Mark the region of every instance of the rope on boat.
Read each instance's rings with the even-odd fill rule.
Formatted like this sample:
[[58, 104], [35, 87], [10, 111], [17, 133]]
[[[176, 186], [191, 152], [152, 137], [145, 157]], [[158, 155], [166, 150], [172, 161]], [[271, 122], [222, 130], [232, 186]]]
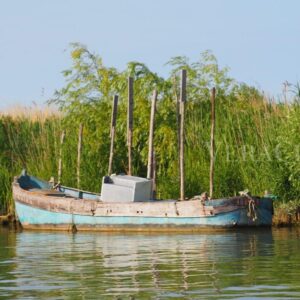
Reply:
[[52, 189], [56, 190], [56, 189], [60, 187], [61, 183], [60, 185], [60, 182], [59, 182], [53, 186]]
[[69, 209], [71, 216], [71, 226], [70, 230], [72, 233], [76, 233], [77, 232], [77, 228], [75, 223], [74, 220], [73, 202], [75, 200], [71, 199], [70, 202]]
[[177, 216], [179, 216], [179, 212], [177, 207], [177, 203], [175, 202], [174, 201], [175, 211]]
[[49, 181], [48, 181], [52, 189], [55, 190], [60, 187], [61, 184], [59, 180], [56, 184], [55, 181], [54, 177], [51, 177]]
[[248, 193], [250, 192], [247, 190], [240, 192], [240, 195], [245, 196], [248, 200], [248, 211], [247, 215], [254, 223], [257, 219], [257, 215], [255, 203], [255, 201]]
[[250, 199], [248, 203], [248, 211], [247, 215], [252, 221], [256, 221], [257, 219], [256, 209], [255, 205], [255, 201], [252, 199]]

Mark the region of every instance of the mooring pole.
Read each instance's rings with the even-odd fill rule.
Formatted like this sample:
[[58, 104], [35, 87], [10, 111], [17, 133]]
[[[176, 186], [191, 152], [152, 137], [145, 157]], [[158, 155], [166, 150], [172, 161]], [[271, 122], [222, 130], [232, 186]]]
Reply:
[[211, 200], [213, 196], [214, 178], [214, 165], [215, 141], [215, 98], [216, 90], [214, 86], [211, 91], [211, 132], [210, 151], [210, 189], [209, 196]]
[[128, 156], [128, 175], [132, 175], [132, 147], [133, 127], [133, 79], [132, 77], [128, 77], [128, 102], [127, 121], [127, 136]]
[[[180, 97], [178, 96], [177, 89], [177, 76], [175, 75], [173, 79], [174, 93], [175, 98], [176, 102], [176, 112], [177, 130], [177, 154], [179, 158], [180, 156]], [[180, 163], [178, 158], [178, 170], [180, 170]]]
[[[174, 89], [174, 93], [176, 101], [176, 112], [177, 130], [177, 153], [179, 159], [180, 156], [180, 98], [177, 93], [177, 84], [176, 75], [173, 80]], [[180, 170], [180, 160], [178, 159], [178, 170]], [[180, 175], [179, 177], [179, 186], [180, 184]]]
[[153, 182], [152, 191], [152, 199], [156, 199], [157, 190], [156, 179], [157, 175], [156, 170], [156, 155], [154, 150], [153, 153], [153, 171], [152, 175], [153, 179], [152, 177]]
[[152, 99], [151, 108], [150, 120], [149, 139], [148, 159], [148, 161], [147, 178], [149, 179], [153, 178], [153, 141], [154, 137], [155, 119], [156, 106], [157, 98], [157, 90], [154, 90]]
[[58, 164], [58, 184], [62, 183], [61, 182], [62, 172], [62, 149], [65, 138], [65, 130], [63, 130], [61, 134], [60, 143], [59, 157]]
[[110, 149], [109, 162], [108, 171], [108, 175], [110, 176], [112, 172], [112, 168], [114, 149], [114, 143], [115, 133], [116, 121], [117, 113], [118, 99], [118, 95], [114, 95], [113, 102], [112, 110], [111, 123], [110, 134], [111, 140]]
[[81, 122], [79, 126], [78, 140], [78, 144], [77, 167], [77, 188], [80, 189], [80, 169], [81, 159], [82, 143], [83, 129], [83, 125]]
[[186, 92], [186, 70], [182, 70], [181, 73], [180, 97], [180, 200], [184, 200], [185, 198], [185, 188], [184, 183], [185, 179], [184, 164], [184, 143], [185, 139], [184, 128], [185, 117], [184, 119], [185, 113]]

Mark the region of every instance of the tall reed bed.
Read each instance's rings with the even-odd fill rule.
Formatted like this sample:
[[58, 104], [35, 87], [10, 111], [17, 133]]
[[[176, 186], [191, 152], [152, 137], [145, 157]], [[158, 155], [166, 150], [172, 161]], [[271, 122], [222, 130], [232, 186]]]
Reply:
[[5, 115], [0, 117], [1, 130], [0, 134], [1, 144], [0, 164], [1, 164], [0, 176], [1, 184], [1, 193], [0, 204], [4, 210], [8, 211], [13, 209], [13, 205], [11, 197], [11, 185], [14, 176], [18, 175], [24, 167], [34, 174], [46, 178], [56, 170], [56, 161], [57, 143], [56, 138], [59, 128], [60, 119], [54, 115], [43, 118], [41, 116], [37, 117], [36, 115], [18, 116]]
[[134, 91], [133, 174], [140, 176], [146, 176], [151, 93], [155, 87], [159, 90], [154, 143], [157, 169], [158, 197], [165, 198], [178, 198], [179, 192], [176, 102], [179, 94], [177, 73], [182, 67], [188, 70], [188, 80], [185, 133], [186, 165], [186, 195], [190, 197], [209, 189], [209, 170], [210, 108], [209, 91], [212, 86], [217, 86], [216, 109], [215, 197], [236, 195], [241, 190], [248, 189], [254, 194], [261, 194], [268, 190], [278, 195], [280, 199], [286, 201], [298, 199], [300, 191], [300, 109], [297, 96], [289, 104], [271, 101], [255, 88], [237, 83], [227, 75], [226, 70], [219, 68], [214, 57], [206, 52], [199, 63], [189, 64], [186, 58], [175, 58], [169, 63], [174, 66], [169, 79], [162, 79], [152, 72], [144, 65], [136, 62], [128, 64], [128, 68], [123, 72], [103, 66], [101, 59], [78, 44], [73, 46], [72, 56], [74, 63], [72, 67], [64, 72], [66, 79], [66, 87], [56, 93], [55, 98], [51, 100], [60, 108], [61, 113], [44, 113], [38, 110], [22, 113], [13, 112], [0, 116], [0, 187], [0, 207], [4, 210], [12, 209], [11, 192], [10, 186], [13, 178], [25, 167], [30, 173], [48, 180], [52, 176], [57, 177], [58, 158], [60, 149], [60, 137], [62, 130], [66, 130], [66, 138], [62, 148], [62, 184], [76, 186], [77, 144], [78, 131], [80, 122], [84, 125], [80, 188], [96, 192], [100, 192], [102, 176], [106, 175], [108, 170], [109, 144], [109, 128], [113, 94], [118, 93], [120, 97], [117, 121], [113, 172], [124, 173], [128, 172], [126, 137], [127, 97], [126, 80], [129, 75], [135, 78]]
[[[287, 185], [286, 172], [291, 176], [289, 169], [283, 172], [287, 165], [298, 163], [285, 144], [277, 144], [284, 140], [289, 139], [288, 135], [293, 133], [294, 122], [288, 121], [291, 111], [299, 113], [292, 105], [289, 106], [271, 103], [262, 97], [247, 102], [247, 107], [242, 107], [244, 100], [238, 99], [232, 104], [233, 95], [217, 99], [217, 114], [215, 196], [229, 196], [247, 188], [255, 194], [262, 194], [267, 188], [286, 200], [295, 199], [298, 190], [291, 179]], [[42, 120], [28, 117], [13, 118], [9, 116], [2, 116], [0, 120], [1, 128], [0, 138], [1, 142], [1, 169], [0, 173], [1, 191], [1, 208], [7, 210], [11, 208], [11, 184], [13, 177], [25, 168], [31, 173], [47, 180], [52, 176], [57, 177], [57, 171], [61, 131], [66, 129], [66, 138], [62, 149], [63, 161], [62, 184], [76, 186], [77, 135], [78, 124], [65, 119], [60, 115], [53, 115]], [[186, 119], [186, 188], [188, 197], [209, 190], [209, 150], [210, 104], [208, 98], [188, 105]], [[179, 192], [178, 175], [177, 131], [175, 114], [176, 106], [166, 100], [160, 102], [158, 108], [157, 127], [155, 137], [155, 148], [157, 160], [158, 188], [158, 196], [163, 198], [178, 197]], [[105, 117], [84, 122], [82, 162], [81, 163], [81, 188], [99, 193], [102, 177], [107, 174], [109, 147], [109, 132], [108, 128], [110, 113]], [[144, 123], [136, 120], [134, 146], [134, 174], [145, 177], [147, 162], [148, 113], [144, 117]], [[126, 114], [125, 103], [122, 103], [119, 112], [114, 167], [114, 172], [127, 172], [126, 136]], [[96, 110], [101, 114], [105, 109], [100, 105]], [[136, 119], [139, 119], [141, 112], [136, 112]]]

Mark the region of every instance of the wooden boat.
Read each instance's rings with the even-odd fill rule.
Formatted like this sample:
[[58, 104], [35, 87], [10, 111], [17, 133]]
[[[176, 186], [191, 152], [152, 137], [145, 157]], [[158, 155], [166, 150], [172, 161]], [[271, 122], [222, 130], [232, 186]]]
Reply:
[[62, 186], [55, 187], [50, 183], [28, 175], [24, 170], [20, 176], [15, 178], [13, 185], [13, 196], [19, 221], [25, 229], [76, 230], [89, 230], [108, 231], [112, 230], [133, 231], [197, 231], [206, 228], [229, 228], [243, 226], [270, 226], [272, 222], [273, 206], [272, 199], [267, 197], [251, 197], [247, 195], [236, 197], [212, 200], [205, 200], [198, 196], [186, 201], [170, 200], [152, 200], [150, 196], [152, 181], [144, 178], [122, 175], [104, 177], [102, 187], [101, 195]]

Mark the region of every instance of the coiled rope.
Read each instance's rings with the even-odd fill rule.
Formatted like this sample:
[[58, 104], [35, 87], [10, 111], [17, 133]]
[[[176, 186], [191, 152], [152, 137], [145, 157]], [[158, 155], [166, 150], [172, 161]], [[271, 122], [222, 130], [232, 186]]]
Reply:
[[240, 195], [245, 196], [248, 200], [248, 210], [247, 214], [248, 218], [250, 218], [254, 223], [257, 219], [257, 214], [256, 210], [255, 201], [248, 193], [248, 190], [240, 192]]
[[251, 198], [250, 200], [249, 198], [248, 207], [248, 211], [247, 215], [253, 222], [257, 220], [257, 216], [255, 204], [255, 201]]

